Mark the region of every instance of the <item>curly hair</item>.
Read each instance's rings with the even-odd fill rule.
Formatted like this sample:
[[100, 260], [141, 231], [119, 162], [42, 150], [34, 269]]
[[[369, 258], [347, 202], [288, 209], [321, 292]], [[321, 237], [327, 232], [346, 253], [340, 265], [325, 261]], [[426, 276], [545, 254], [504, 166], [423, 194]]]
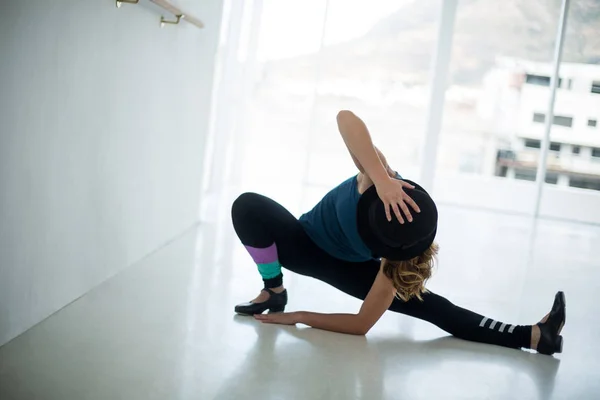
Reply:
[[382, 264], [383, 272], [392, 282], [397, 292], [396, 296], [402, 300], [407, 301], [414, 297], [422, 301], [422, 294], [426, 292], [425, 283], [431, 277], [434, 264], [440, 247], [434, 242], [427, 250], [420, 255], [409, 260], [401, 261], [394, 261], [386, 259], [382, 259]]

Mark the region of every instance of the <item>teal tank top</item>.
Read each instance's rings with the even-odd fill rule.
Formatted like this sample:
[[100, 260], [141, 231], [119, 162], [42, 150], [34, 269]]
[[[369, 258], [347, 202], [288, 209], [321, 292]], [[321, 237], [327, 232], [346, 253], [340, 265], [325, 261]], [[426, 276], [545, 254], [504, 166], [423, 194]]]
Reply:
[[356, 211], [360, 195], [358, 188], [357, 177], [356, 175], [343, 182], [328, 193], [324, 197], [312, 210], [302, 215], [299, 220], [308, 236], [323, 250], [335, 258], [351, 262], [361, 262], [373, 259], [372, 253], [362, 240], [358, 232]]

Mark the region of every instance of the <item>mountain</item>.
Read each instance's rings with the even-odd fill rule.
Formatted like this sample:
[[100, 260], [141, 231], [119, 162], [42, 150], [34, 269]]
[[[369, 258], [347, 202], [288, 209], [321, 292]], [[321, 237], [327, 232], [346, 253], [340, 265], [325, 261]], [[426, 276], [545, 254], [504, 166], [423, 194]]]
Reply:
[[[266, 65], [269, 75], [311, 79], [320, 58], [320, 80], [337, 79], [371, 80], [375, 78], [380, 81], [400, 82], [407, 86], [426, 84], [437, 33], [437, 22], [441, 0], [419, 0], [407, 4], [377, 23], [364, 36], [342, 43], [324, 47], [320, 54], [314, 54], [270, 62]], [[460, 0], [456, 16], [451, 65], [451, 83], [469, 86], [479, 82], [498, 56], [523, 58], [535, 61], [552, 61], [554, 44], [561, 5], [561, 0]], [[600, 0], [579, 0], [571, 3], [567, 25], [563, 57], [564, 62], [600, 64]]]

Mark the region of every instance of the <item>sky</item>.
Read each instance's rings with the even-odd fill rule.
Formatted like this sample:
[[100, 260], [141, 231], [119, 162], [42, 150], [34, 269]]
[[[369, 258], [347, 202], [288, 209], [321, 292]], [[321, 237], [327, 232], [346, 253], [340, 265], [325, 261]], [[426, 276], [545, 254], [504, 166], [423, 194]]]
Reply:
[[408, 3], [415, 0], [328, 0], [263, 0], [263, 9], [260, 30], [258, 54], [259, 60], [276, 59], [290, 57], [317, 51], [320, 45], [323, 21], [328, 3], [324, 45], [342, 42], [363, 35], [378, 21]]

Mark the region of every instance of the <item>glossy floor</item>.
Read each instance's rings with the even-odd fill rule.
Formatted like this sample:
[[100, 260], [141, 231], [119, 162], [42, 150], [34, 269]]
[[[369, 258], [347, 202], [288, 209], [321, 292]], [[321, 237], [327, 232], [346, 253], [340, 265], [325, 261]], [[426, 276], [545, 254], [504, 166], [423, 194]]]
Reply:
[[[458, 304], [510, 323], [535, 322], [547, 312], [557, 289], [567, 293], [568, 319], [563, 332], [565, 339], [564, 353], [553, 357], [453, 339], [434, 326], [399, 314], [387, 313], [366, 337], [342, 335], [307, 328], [263, 325], [247, 317], [237, 317], [231, 312], [235, 303], [253, 298], [261, 284], [253, 265], [228, 224], [205, 222], [100, 286], [0, 349], [0, 399], [263, 399], [597, 399], [600, 392], [600, 318], [596, 306], [600, 289], [600, 264], [596, 255], [600, 245], [600, 227], [545, 221], [533, 225], [527, 218], [442, 206], [439, 233], [441, 252], [438, 268], [429, 287]], [[285, 278], [290, 294], [289, 310], [308, 310], [328, 312], [355, 312], [361, 303], [319, 282], [287, 272]]]

